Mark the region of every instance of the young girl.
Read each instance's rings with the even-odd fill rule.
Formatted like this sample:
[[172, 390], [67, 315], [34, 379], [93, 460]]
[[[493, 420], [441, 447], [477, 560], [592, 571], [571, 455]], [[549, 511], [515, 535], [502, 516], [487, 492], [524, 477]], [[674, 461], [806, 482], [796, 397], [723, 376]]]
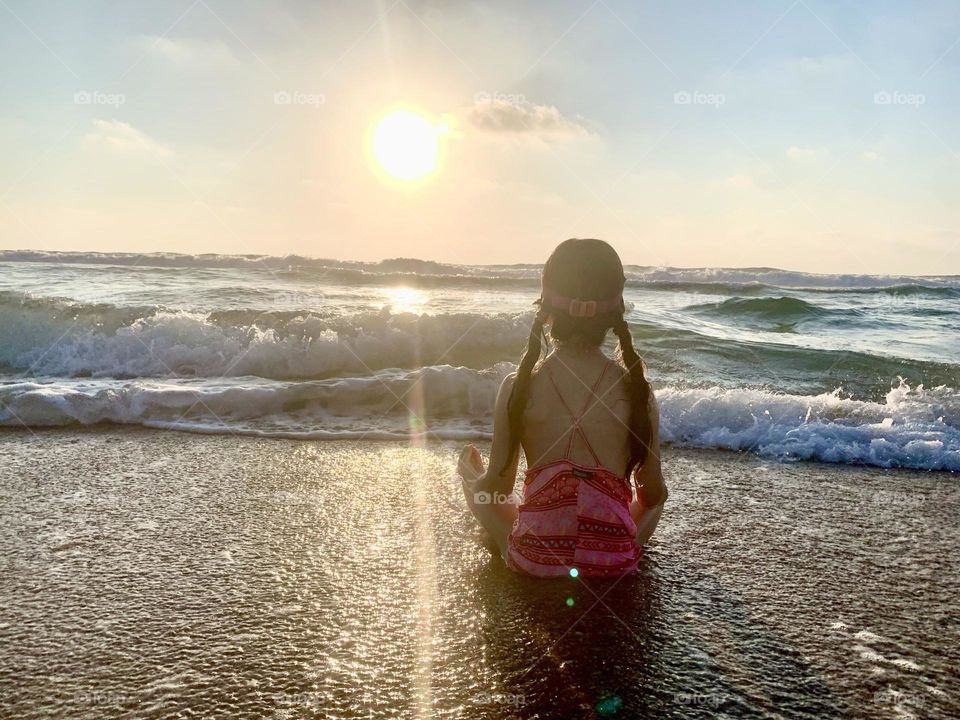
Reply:
[[[645, 543], [655, 529], [667, 494], [660, 467], [657, 406], [625, 320], [622, 294], [625, 282], [622, 264], [615, 250], [603, 240], [573, 239], [561, 243], [548, 258], [542, 273], [542, 290], [527, 349], [517, 371], [504, 379], [497, 398], [489, 469], [485, 470], [479, 450], [471, 444], [463, 449], [458, 464], [468, 504], [511, 569], [534, 576], [618, 576], [635, 571]], [[519, 506], [513, 494], [521, 446], [528, 465]], [[602, 353], [601, 345], [611, 328], [619, 340], [619, 365]], [[542, 336], [547, 327], [554, 347], [541, 361]], [[638, 491], [635, 499], [628, 479], [632, 473]]]

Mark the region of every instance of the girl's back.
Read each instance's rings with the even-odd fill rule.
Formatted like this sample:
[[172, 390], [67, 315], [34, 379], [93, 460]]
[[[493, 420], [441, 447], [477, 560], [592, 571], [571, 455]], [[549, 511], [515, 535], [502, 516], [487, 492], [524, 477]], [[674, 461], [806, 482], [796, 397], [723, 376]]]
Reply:
[[[598, 464], [617, 475], [624, 476], [629, 458], [630, 401], [624, 380], [625, 370], [596, 348], [573, 351], [559, 349], [549, 355], [533, 374], [528, 403], [525, 411], [521, 441], [529, 469], [563, 458], [569, 442], [568, 459], [587, 468]], [[582, 432], [578, 432], [572, 421], [581, 410], [580, 423]], [[591, 389], [599, 379], [596, 391]]]

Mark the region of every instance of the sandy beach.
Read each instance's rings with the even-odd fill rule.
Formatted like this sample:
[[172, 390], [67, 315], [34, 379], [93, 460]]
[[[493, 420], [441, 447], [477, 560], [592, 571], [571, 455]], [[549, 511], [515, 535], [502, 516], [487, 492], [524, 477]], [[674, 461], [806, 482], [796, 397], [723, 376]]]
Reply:
[[619, 717], [955, 717], [960, 711], [956, 631], [960, 617], [956, 476], [810, 464], [779, 464], [729, 452], [666, 449], [664, 461], [672, 497], [637, 577], [602, 583], [540, 581], [514, 576], [484, 550], [452, 476], [456, 442], [307, 442], [122, 429], [0, 433], [0, 552], [4, 564], [0, 595], [0, 708], [6, 717], [546, 718]]

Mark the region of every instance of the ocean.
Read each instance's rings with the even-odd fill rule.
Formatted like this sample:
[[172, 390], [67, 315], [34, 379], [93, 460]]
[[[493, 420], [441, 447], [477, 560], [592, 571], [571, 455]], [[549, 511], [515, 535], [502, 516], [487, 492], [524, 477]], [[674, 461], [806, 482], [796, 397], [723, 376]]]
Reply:
[[[0, 427], [79, 427], [106, 423], [195, 432], [303, 439], [407, 439], [414, 435], [454, 440], [490, 438], [493, 401], [502, 378], [515, 368], [525, 345], [540, 284], [538, 265], [463, 266], [407, 258], [366, 263], [298, 257], [0, 251]], [[766, 459], [960, 471], [960, 276], [818, 275], [767, 268], [693, 269], [628, 266], [625, 296], [630, 326], [660, 402], [662, 441], [677, 447], [729, 449], [754, 453]]]

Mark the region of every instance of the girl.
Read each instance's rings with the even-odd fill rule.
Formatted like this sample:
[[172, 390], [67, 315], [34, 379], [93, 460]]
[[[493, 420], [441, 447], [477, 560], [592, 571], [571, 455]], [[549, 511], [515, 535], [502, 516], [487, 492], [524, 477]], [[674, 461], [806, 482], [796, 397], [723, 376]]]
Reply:
[[[468, 505], [511, 569], [542, 578], [561, 575], [618, 576], [635, 572], [645, 542], [655, 530], [667, 493], [660, 467], [657, 406], [625, 320], [622, 294], [625, 282], [622, 264], [613, 247], [597, 239], [571, 239], [559, 244], [547, 261], [542, 272], [542, 290], [527, 349], [517, 371], [504, 379], [496, 403], [490, 464], [486, 471], [476, 446], [466, 445], [457, 464]], [[528, 465], [519, 506], [513, 494], [521, 446]], [[600, 348], [611, 328], [619, 341], [619, 364], [608, 358]], [[542, 335], [547, 327], [554, 347], [541, 361]], [[635, 500], [628, 479], [632, 472], [637, 489]]]

